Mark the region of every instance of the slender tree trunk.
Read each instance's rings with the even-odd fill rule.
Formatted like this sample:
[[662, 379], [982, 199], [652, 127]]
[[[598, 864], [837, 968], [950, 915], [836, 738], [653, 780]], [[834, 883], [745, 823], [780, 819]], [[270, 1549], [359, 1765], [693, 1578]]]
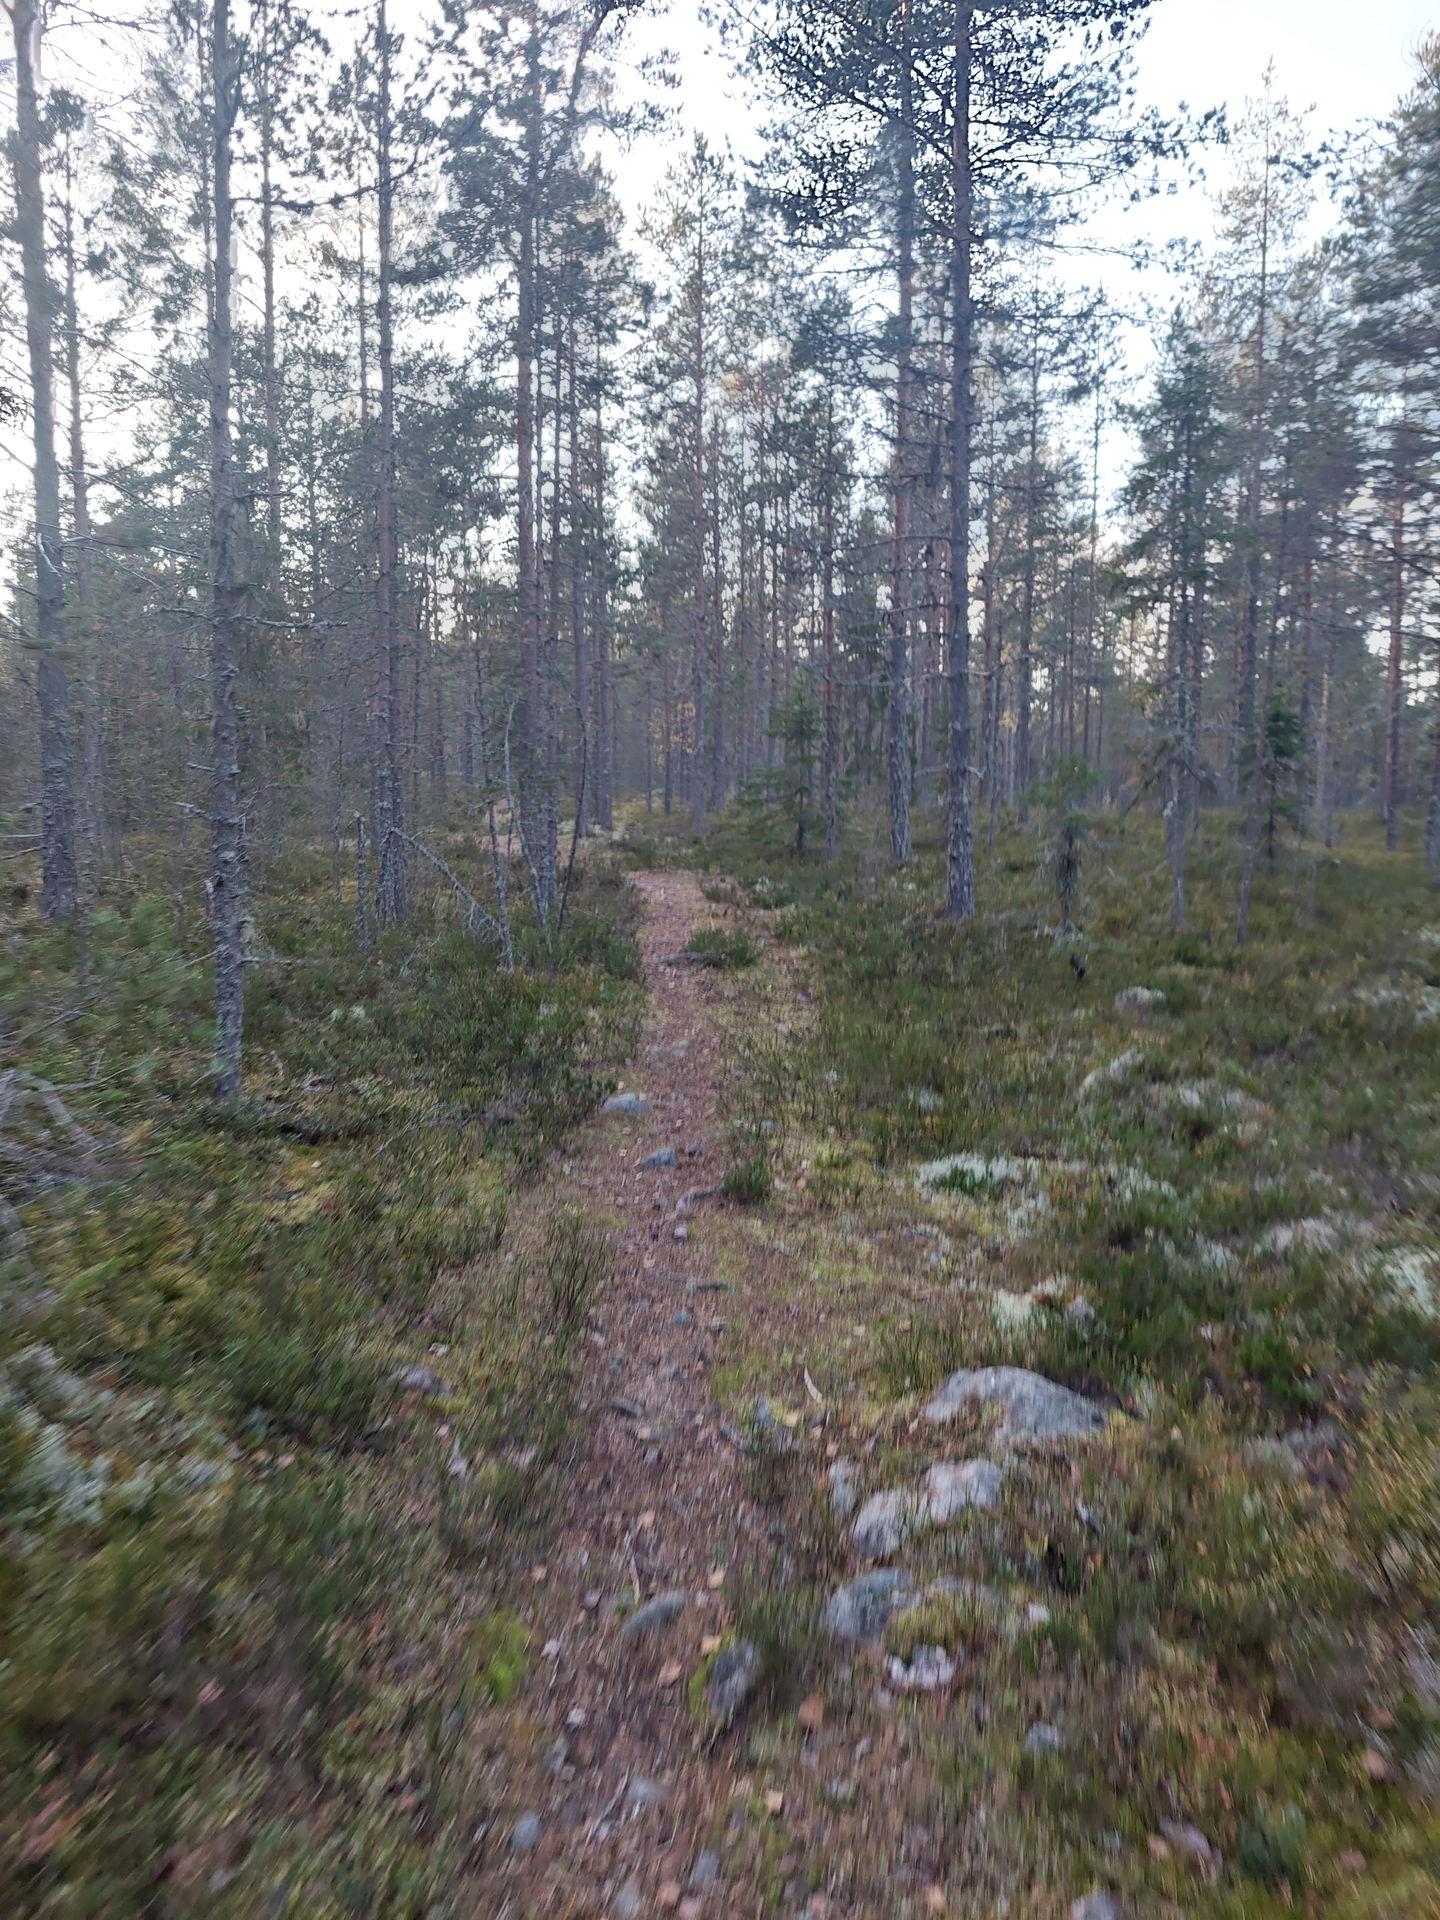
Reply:
[[593, 625], [596, 683], [594, 808], [597, 825], [607, 832], [613, 830], [614, 729], [613, 672], [611, 652], [606, 510], [607, 469], [603, 411], [605, 376], [604, 360], [598, 353], [592, 455], [594, 474], [594, 522], [592, 549], [594, 621]]
[[1328, 850], [1331, 844], [1330, 814], [1331, 696], [1333, 673], [1334, 632], [1332, 620], [1326, 633], [1321, 678], [1314, 791], [1314, 809], [1319, 829]]
[[237, 694], [243, 590], [238, 580], [234, 547], [236, 512], [231, 419], [233, 352], [232, 323], [232, 141], [241, 78], [230, 36], [229, 0], [213, 0], [210, 71], [212, 134], [213, 261], [208, 363], [211, 490], [210, 568], [212, 597], [211, 664], [213, 698], [210, 911], [213, 936], [217, 1027], [216, 1094], [230, 1100], [240, 1091], [243, 1036], [243, 832], [239, 765], [240, 727]]
[[971, 475], [973, 310], [971, 280], [974, 199], [970, 138], [972, 0], [957, 0], [954, 57], [954, 88], [951, 167], [952, 179], [951, 290], [953, 307], [951, 357], [952, 384], [949, 517], [949, 572], [947, 913], [956, 920], [970, 919], [975, 910], [970, 782], [971, 736], [970, 690], [969, 565]]
[[1255, 363], [1251, 397], [1250, 443], [1246, 506], [1248, 546], [1244, 570], [1245, 584], [1238, 663], [1236, 765], [1237, 794], [1248, 770], [1250, 789], [1249, 810], [1253, 814], [1260, 771], [1260, 731], [1266, 722], [1263, 714], [1257, 718], [1255, 705], [1261, 584], [1260, 520], [1263, 497], [1263, 428], [1266, 393], [1266, 364], [1269, 309], [1269, 241], [1271, 156], [1267, 144], [1263, 172], [1260, 242], [1260, 273], [1255, 341]]
[[403, 779], [400, 761], [402, 729], [401, 660], [398, 609], [399, 584], [393, 358], [393, 202], [391, 100], [391, 50], [386, 0], [377, 0], [376, 28], [378, 72], [377, 125], [377, 276], [376, 331], [378, 392], [376, 501], [377, 720], [375, 763], [377, 799], [374, 840], [378, 865], [377, 920], [383, 927], [403, 920], [408, 902]]
[[823, 792], [825, 858], [833, 861], [838, 850], [838, 783], [839, 733], [836, 676], [836, 647], [834, 591], [835, 516], [834, 511], [835, 470], [835, 445], [832, 391], [828, 404], [822, 523], [822, 624], [824, 671]]
[[548, 679], [549, 653], [545, 632], [537, 517], [537, 415], [538, 391], [537, 366], [542, 113], [539, 27], [533, 4], [528, 10], [525, 170], [518, 224], [516, 357], [517, 551], [522, 678], [520, 715], [521, 771], [517, 800], [521, 830], [534, 877], [536, 910], [543, 929], [548, 929], [558, 874], [558, 812], [554, 790], [553, 703]]
[[82, 892], [87, 911], [98, 890], [98, 878], [105, 859], [105, 821], [101, 772], [102, 728], [100, 666], [96, 626], [91, 605], [89, 551], [90, 525], [81, 374], [80, 333], [74, 205], [75, 186], [70, 141], [66, 138], [66, 195], [64, 209], [64, 353], [68, 399], [68, 428], [73, 559], [70, 570], [71, 584], [69, 622], [72, 644], [78, 637], [82, 676], [82, 738], [79, 865], [83, 876]]
[[1392, 530], [1390, 559], [1389, 646], [1387, 667], [1383, 807], [1387, 849], [1394, 850], [1398, 843], [1403, 701], [1403, 659], [1406, 592], [1406, 501], [1399, 477], [1397, 460], [1396, 492], [1392, 510]]
[[[895, 441], [892, 459], [892, 504], [887, 721], [888, 785], [891, 859], [898, 864], [908, 863], [913, 854], [911, 795], [913, 776], [911, 694], [910, 586], [911, 573], [912, 423], [915, 190], [913, 139], [913, 73], [907, 45], [902, 55], [900, 124], [897, 130], [897, 347]], [[902, 16], [907, 37], [909, 17], [907, 8]]]
[[38, 699], [41, 778], [42, 909], [47, 918], [67, 918], [77, 905], [77, 876], [60, 493], [53, 392], [53, 301], [46, 263], [45, 209], [41, 159], [43, 131], [38, 91], [42, 19], [40, 0], [10, 0], [15, 49], [16, 125], [14, 168], [16, 205], [15, 230], [19, 244], [30, 378], [33, 445], [36, 682]]
[[[1039, 474], [1039, 392], [1040, 388], [1038, 286], [1034, 304], [1030, 375], [1025, 499], [1024, 560], [1019, 641], [1016, 665], [1016, 693], [1015, 778], [1021, 823], [1028, 821], [1031, 772], [1031, 740], [1033, 688], [1033, 662], [1037, 560], [1036, 551]], [[1051, 712], [1053, 720], [1054, 702], [1052, 687]]]
[[1440, 693], [1437, 693], [1433, 731], [1431, 778], [1426, 820], [1425, 857], [1427, 866], [1432, 873], [1440, 872]]
[[696, 222], [696, 256], [693, 273], [695, 307], [692, 376], [693, 384], [690, 457], [691, 561], [692, 722], [690, 772], [691, 829], [698, 834], [703, 828], [705, 808], [704, 758], [707, 724], [706, 650], [707, 602], [705, 572], [707, 525], [705, 506], [706, 453], [705, 414], [708, 345], [706, 299], [708, 289], [705, 238], [705, 210], [702, 203]]
[[259, 26], [262, 42], [262, 74], [258, 104], [261, 169], [262, 370], [265, 427], [267, 584], [277, 607], [281, 596], [282, 525], [282, 491], [280, 457], [280, 400], [277, 350], [273, 168], [274, 152], [273, 51], [270, 41], [272, 22], [268, 0]]
[[720, 432], [718, 420], [712, 419], [710, 462], [710, 502], [709, 525], [711, 555], [710, 566], [710, 664], [709, 677], [711, 689], [709, 739], [709, 807], [717, 813], [723, 808], [727, 791], [726, 662], [725, 651], [724, 574], [722, 540], [722, 503], [720, 477]]

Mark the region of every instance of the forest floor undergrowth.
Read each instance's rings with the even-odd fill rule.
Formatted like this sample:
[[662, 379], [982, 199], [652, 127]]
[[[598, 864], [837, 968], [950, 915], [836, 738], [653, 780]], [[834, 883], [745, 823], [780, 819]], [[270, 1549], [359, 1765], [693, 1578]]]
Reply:
[[923, 1920], [1170, 1920], [1403, 1919], [1440, 1913], [1440, 919], [1422, 868], [1350, 822], [1340, 846], [1262, 868], [1245, 950], [1233, 944], [1234, 837], [1212, 821], [1192, 849], [1190, 927], [1173, 933], [1155, 823], [1104, 820], [1089, 840], [1076, 926], [1062, 932], [1037, 832], [1009, 826], [981, 867], [987, 910], [959, 929], [938, 913], [938, 838], [897, 872], [856, 832], [828, 866], [738, 816], [698, 843], [655, 822], [591, 853], [567, 930], [507, 974], [437, 896], [376, 952], [352, 946], [349, 909], [321, 867], [260, 905], [250, 1091], [231, 1115], [206, 1099], [204, 980], [157, 899], [125, 900], [95, 925], [83, 972], [21, 915], [7, 934], [16, 1214], [32, 1271], [7, 1276], [22, 1309], [1, 1328], [0, 1877], [11, 1910], [55, 1920], [204, 1913], [244, 1920]]

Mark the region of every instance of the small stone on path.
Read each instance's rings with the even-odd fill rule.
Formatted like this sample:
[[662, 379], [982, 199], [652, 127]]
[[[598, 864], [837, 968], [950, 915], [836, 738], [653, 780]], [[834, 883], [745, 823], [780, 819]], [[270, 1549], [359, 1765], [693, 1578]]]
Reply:
[[731, 1722], [754, 1686], [758, 1669], [758, 1654], [752, 1642], [741, 1641], [717, 1654], [708, 1677], [706, 1687], [707, 1704], [713, 1717], [725, 1726]]
[[721, 1862], [718, 1854], [710, 1850], [704, 1850], [698, 1856], [689, 1875], [688, 1884], [692, 1890], [699, 1890], [715, 1884], [720, 1876]]
[[642, 1116], [649, 1112], [649, 1103], [639, 1094], [632, 1092], [624, 1092], [612, 1096], [604, 1100], [602, 1110], [606, 1112], [623, 1114], [631, 1116]]
[[659, 1150], [643, 1158], [639, 1164], [641, 1170], [653, 1170], [665, 1168], [675, 1168], [678, 1164], [678, 1155], [674, 1146]]
[[526, 1852], [534, 1848], [541, 1837], [543, 1825], [540, 1815], [532, 1811], [522, 1814], [517, 1820], [511, 1834], [510, 1845], [513, 1852]]
[[686, 1592], [679, 1590], [671, 1590], [655, 1596], [641, 1605], [630, 1615], [621, 1628], [621, 1638], [634, 1638], [668, 1625], [683, 1612], [687, 1599]]

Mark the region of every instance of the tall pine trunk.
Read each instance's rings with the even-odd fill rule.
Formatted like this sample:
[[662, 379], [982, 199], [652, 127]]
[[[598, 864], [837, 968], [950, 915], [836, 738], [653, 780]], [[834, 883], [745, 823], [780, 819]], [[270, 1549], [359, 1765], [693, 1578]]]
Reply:
[[378, 399], [376, 450], [376, 591], [377, 659], [374, 756], [376, 798], [374, 835], [378, 860], [377, 919], [383, 927], [403, 920], [408, 900], [403, 781], [401, 767], [401, 658], [398, 611], [398, 551], [393, 354], [393, 202], [391, 98], [391, 51], [386, 0], [378, 0], [376, 19], [378, 89], [376, 111], [377, 177], [377, 273], [376, 328]]
[[1387, 848], [1393, 851], [1398, 843], [1403, 701], [1403, 658], [1405, 611], [1406, 505], [1397, 456], [1395, 497], [1392, 505], [1391, 526], [1389, 620], [1389, 643], [1387, 664], [1383, 790], [1383, 810]]
[[11, 0], [15, 50], [16, 132], [14, 152], [15, 232], [19, 244], [31, 392], [33, 453], [36, 682], [38, 699], [41, 784], [42, 909], [47, 918], [67, 917], [77, 904], [75, 821], [66, 646], [62, 532], [54, 405], [52, 294], [46, 268], [45, 210], [41, 160], [43, 132], [38, 90], [42, 19], [41, 0]]
[[97, 636], [91, 603], [89, 486], [84, 438], [72, 144], [67, 137], [63, 243], [65, 278], [63, 302], [64, 360], [67, 386], [71, 516], [74, 549], [67, 626], [73, 648], [78, 640], [82, 681], [80, 822], [78, 862], [83, 874], [83, 895], [87, 908], [94, 899], [104, 858], [104, 814], [101, 779], [101, 692]]
[[211, 592], [212, 765], [210, 909], [213, 940], [217, 1036], [216, 1092], [222, 1100], [232, 1098], [240, 1091], [243, 1036], [243, 829], [239, 767], [240, 727], [237, 693], [243, 589], [237, 578], [235, 547], [236, 507], [231, 419], [233, 372], [232, 297], [232, 142], [241, 77], [230, 35], [229, 0], [213, 0], [210, 57], [211, 116], [212, 280], [208, 338], [209, 433], [211, 488], [210, 566]]
[[697, 251], [694, 271], [695, 316], [690, 464], [691, 549], [690, 614], [692, 653], [692, 718], [690, 773], [691, 828], [697, 835], [703, 827], [705, 807], [704, 760], [707, 726], [706, 646], [707, 606], [705, 564], [708, 527], [705, 506], [706, 453], [705, 414], [708, 340], [706, 326], [707, 263], [705, 249], [705, 212], [702, 204], [697, 223]]
[[822, 768], [825, 858], [834, 861], [838, 844], [839, 719], [837, 695], [834, 572], [835, 525], [834, 498], [836, 480], [835, 467], [834, 403], [832, 392], [827, 409], [826, 452], [822, 514], [822, 622], [824, 673], [824, 694]]
[[912, 464], [911, 425], [914, 337], [914, 256], [915, 190], [912, 122], [913, 106], [913, 74], [907, 45], [902, 62], [900, 124], [898, 130], [896, 232], [897, 258], [897, 347], [895, 441], [892, 459], [892, 523], [887, 705], [887, 752], [891, 858], [900, 865], [912, 858], [911, 788], [912, 784], [910, 616]]
[[949, 510], [948, 731], [947, 914], [957, 920], [969, 919], [975, 910], [970, 781], [971, 740], [969, 594], [969, 549], [971, 493], [973, 306], [971, 285], [974, 199], [970, 130], [972, 0], [957, 0], [954, 54], [954, 90], [951, 163], [952, 185], [951, 284], [953, 310], [950, 371], [952, 383]]

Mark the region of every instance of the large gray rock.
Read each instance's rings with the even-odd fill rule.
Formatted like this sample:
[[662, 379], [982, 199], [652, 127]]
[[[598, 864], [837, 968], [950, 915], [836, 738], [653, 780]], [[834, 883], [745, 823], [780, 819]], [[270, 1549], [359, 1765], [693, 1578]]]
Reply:
[[678, 1165], [678, 1152], [673, 1146], [661, 1149], [644, 1157], [639, 1164], [640, 1170], [652, 1170], [674, 1168]]
[[892, 1614], [912, 1598], [916, 1590], [912, 1579], [901, 1570], [882, 1568], [865, 1573], [839, 1588], [830, 1598], [825, 1609], [825, 1626], [833, 1638], [848, 1642], [866, 1642], [881, 1639]]
[[846, 1457], [833, 1462], [827, 1474], [832, 1510], [837, 1519], [844, 1520], [853, 1513], [858, 1501], [858, 1472], [854, 1462]]
[[920, 1503], [916, 1495], [907, 1490], [896, 1488], [875, 1494], [865, 1501], [855, 1519], [852, 1529], [852, 1538], [858, 1552], [866, 1559], [879, 1560], [890, 1558], [920, 1524]]
[[992, 1509], [998, 1505], [1003, 1481], [1002, 1468], [985, 1458], [961, 1462], [940, 1462], [932, 1465], [925, 1478], [922, 1505], [923, 1516], [927, 1524], [940, 1526], [968, 1507]]
[[1108, 1424], [1108, 1412], [1080, 1395], [1028, 1370], [1003, 1365], [971, 1370], [961, 1370], [952, 1375], [924, 1410], [925, 1418], [937, 1422], [954, 1418], [964, 1407], [976, 1400], [1000, 1404], [1006, 1415], [1001, 1435], [1006, 1438], [1069, 1439], [1102, 1431]]
[[909, 1537], [933, 1527], [943, 1525], [968, 1507], [992, 1508], [998, 1504], [1003, 1478], [1002, 1469], [988, 1460], [937, 1463], [930, 1468], [919, 1490], [891, 1489], [873, 1495], [862, 1506], [852, 1527], [852, 1539], [863, 1557], [880, 1561], [892, 1557]]

